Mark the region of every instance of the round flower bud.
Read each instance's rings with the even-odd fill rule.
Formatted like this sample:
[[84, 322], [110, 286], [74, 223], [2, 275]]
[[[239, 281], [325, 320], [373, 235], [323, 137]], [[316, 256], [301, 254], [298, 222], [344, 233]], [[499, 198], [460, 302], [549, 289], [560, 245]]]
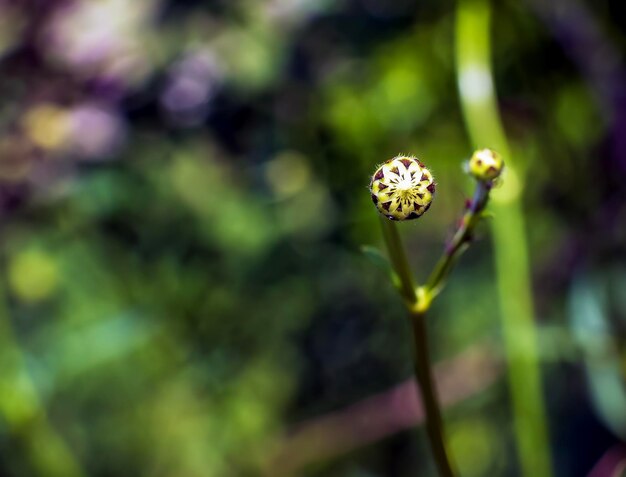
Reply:
[[408, 220], [418, 218], [430, 207], [435, 190], [435, 185], [433, 177], [429, 170], [415, 157], [397, 156], [380, 165], [372, 177], [370, 185], [371, 198], [380, 212], [391, 220]]
[[497, 178], [502, 172], [504, 165], [502, 158], [498, 153], [490, 149], [482, 149], [474, 152], [468, 163], [468, 172], [475, 178], [480, 181], [491, 181]]

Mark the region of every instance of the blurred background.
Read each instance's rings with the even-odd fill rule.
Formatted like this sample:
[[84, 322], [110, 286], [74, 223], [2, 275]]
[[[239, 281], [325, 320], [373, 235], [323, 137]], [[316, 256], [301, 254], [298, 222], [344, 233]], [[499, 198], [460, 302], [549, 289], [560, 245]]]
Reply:
[[[473, 150], [462, 112], [455, 63], [456, 3], [422, 0], [0, 0], [0, 476], [78, 477], [99, 476], [211, 477], [258, 476], [403, 477], [436, 475], [423, 430], [412, 378], [412, 350], [402, 304], [385, 275], [361, 251], [361, 245], [381, 245], [377, 214], [366, 187], [375, 165], [399, 153], [415, 154], [431, 168], [438, 182], [436, 199], [428, 215], [402, 226], [415, 274], [423, 281], [451, 233], [472, 185], [461, 166]], [[537, 348], [531, 352], [540, 365], [548, 445], [529, 451], [549, 456], [554, 477], [617, 476], [626, 461], [626, 261], [626, 13], [622, 1], [502, 0], [491, 4], [493, 77], [503, 123], [524, 185], [519, 202], [527, 228], [520, 244], [528, 253]], [[508, 279], [494, 267], [494, 243], [486, 225], [459, 264], [428, 319], [451, 449], [463, 477], [532, 475], [520, 467], [497, 288]]]

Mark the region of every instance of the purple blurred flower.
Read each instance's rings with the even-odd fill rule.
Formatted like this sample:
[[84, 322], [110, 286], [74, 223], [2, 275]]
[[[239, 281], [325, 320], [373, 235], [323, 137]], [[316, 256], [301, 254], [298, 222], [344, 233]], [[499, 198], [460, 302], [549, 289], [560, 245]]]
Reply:
[[197, 124], [204, 120], [209, 110], [209, 104], [220, 84], [223, 76], [222, 71], [215, 56], [210, 52], [192, 52], [172, 66], [167, 83], [161, 95], [160, 101], [162, 106], [170, 119], [179, 125], [188, 126]]
[[72, 109], [70, 117], [71, 129], [70, 145], [72, 152], [82, 158], [89, 159], [100, 159], [112, 155], [123, 145], [126, 134], [126, 125], [118, 112], [105, 107], [93, 104], [86, 103]]
[[158, 0], [144, 0], [140, 2], [128, 2], [124, 0], [101, 0], [97, 1], [77, 0], [57, 10], [50, 19], [41, 39], [41, 47], [48, 58], [69, 68], [84, 77], [89, 78], [100, 76], [117, 79], [127, 84], [135, 84], [144, 80], [154, 67], [146, 53], [146, 46], [151, 26], [150, 22], [158, 5]]

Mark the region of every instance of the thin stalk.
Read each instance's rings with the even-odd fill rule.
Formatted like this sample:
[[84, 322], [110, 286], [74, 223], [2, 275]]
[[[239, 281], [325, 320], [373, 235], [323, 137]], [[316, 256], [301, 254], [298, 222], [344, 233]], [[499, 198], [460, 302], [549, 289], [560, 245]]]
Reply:
[[430, 360], [426, 326], [424, 313], [415, 310], [410, 316], [415, 350], [415, 372], [421, 395], [426, 417], [425, 424], [431, 448], [439, 473], [441, 477], [454, 477], [455, 473], [445, 447], [445, 440], [443, 423], [432, 371], [432, 365]]
[[490, 4], [484, 0], [458, 0], [456, 27], [456, 57], [459, 91], [467, 129], [475, 147], [492, 147], [500, 152], [507, 164], [507, 173], [502, 187], [494, 191], [492, 201], [497, 220], [492, 221], [497, 285], [508, 366], [508, 377], [511, 394], [514, 428], [523, 475], [527, 477], [549, 477], [553, 475], [545, 410], [538, 358], [525, 222], [521, 201], [523, 185], [518, 165], [511, 153], [498, 110], [491, 66], [490, 33]]
[[442, 289], [451, 270], [458, 259], [467, 248], [472, 238], [473, 232], [480, 219], [489, 199], [489, 194], [491, 187], [490, 183], [482, 182], [478, 181], [474, 195], [459, 223], [458, 228], [434, 268], [426, 283], [425, 291], [432, 299], [437, 296]]
[[435, 462], [441, 477], [455, 477], [449, 457], [446, 451], [443, 424], [441, 413], [431, 368], [425, 320], [425, 313], [428, 307], [429, 301], [425, 303], [423, 295], [417, 292], [404, 248], [395, 222], [381, 217], [381, 224], [384, 238], [392, 265], [400, 280], [399, 291], [405, 300], [413, 333], [415, 360], [415, 373], [419, 391], [425, 411], [425, 423], [430, 445]]
[[417, 303], [417, 296], [413, 278], [404, 248], [395, 222], [381, 216], [381, 225], [384, 239], [388, 252], [392, 266], [399, 279], [399, 290], [408, 305], [411, 307]]

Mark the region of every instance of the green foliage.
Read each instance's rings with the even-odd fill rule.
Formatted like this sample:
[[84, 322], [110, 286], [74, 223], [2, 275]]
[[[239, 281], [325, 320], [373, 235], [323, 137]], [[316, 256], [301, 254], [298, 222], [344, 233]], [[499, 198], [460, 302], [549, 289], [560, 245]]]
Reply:
[[[129, 2], [102, 1], [110, 10], [72, 22], [61, 2], [0, 3], [0, 190], [0, 474], [30, 477], [142, 476], [159, 477], [282, 475], [273, 458], [286, 448], [301, 466], [294, 475], [346, 476], [431, 475], [425, 448], [392, 414], [370, 442], [357, 421], [343, 421], [362, 441], [349, 452], [323, 433], [334, 453], [316, 461], [314, 446], [297, 447], [318, 437], [309, 426], [365, 398], [391, 390], [412, 374], [404, 312], [388, 279], [389, 265], [376, 248], [382, 242], [366, 183], [375, 166], [400, 153], [417, 155], [429, 166], [437, 183], [437, 195], [428, 214], [403, 229], [409, 263], [419, 277], [432, 268], [470, 189], [461, 165], [471, 150], [455, 81], [453, 4], [439, 2], [327, 1]], [[494, 272], [491, 240], [483, 227], [476, 230], [474, 242], [429, 315], [433, 358], [444, 361], [471, 347], [502, 342], [496, 280], [519, 280], [515, 265], [529, 272], [540, 330], [536, 357], [544, 374], [554, 461], [562, 463], [559, 475], [583, 477], [615, 434], [623, 439], [620, 413], [624, 339], [622, 275], [606, 278], [608, 265], [623, 259], [624, 217], [621, 111], [609, 72], [621, 71], [610, 55], [588, 55], [600, 63], [583, 64], [562, 44], [557, 27], [523, 2], [494, 3], [493, 15], [494, 77], [503, 123], [515, 157], [514, 171], [494, 193], [516, 196], [516, 217], [527, 220], [529, 257], [514, 253]], [[504, 370], [495, 384], [445, 411], [455, 455], [468, 477], [515, 475], [515, 442]], [[593, 4], [587, 18], [612, 35], [603, 52], [620, 47], [624, 21]], [[578, 333], [612, 342], [610, 363], [584, 349]], [[516, 224], [496, 210], [493, 220], [519, 244]], [[573, 269], [592, 262], [595, 279], [572, 282]], [[595, 317], [604, 324], [600, 336], [581, 325]], [[58, 18], [67, 19], [60, 39], [48, 27]], [[515, 293], [507, 303], [515, 315], [523, 300]], [[474, 122], [484, 131], [493, 125], [479, 113]], [[166, 101], [171, 83], [186, 94]], [[454, 383], [454, 390], [480, 377], [478, 372]], [[174, 81], [193, 57], [190, 77]], [[616, 286], [602, 311], [602, 289]], [[202, 98], [197, 108], [182, 108], [195, 94]], [[388, 411], [410, 408], [400, 399]], [[105, 35], [111, 22], [114, 42]], [[492, 353], [502, 360], [502, 345]]]

